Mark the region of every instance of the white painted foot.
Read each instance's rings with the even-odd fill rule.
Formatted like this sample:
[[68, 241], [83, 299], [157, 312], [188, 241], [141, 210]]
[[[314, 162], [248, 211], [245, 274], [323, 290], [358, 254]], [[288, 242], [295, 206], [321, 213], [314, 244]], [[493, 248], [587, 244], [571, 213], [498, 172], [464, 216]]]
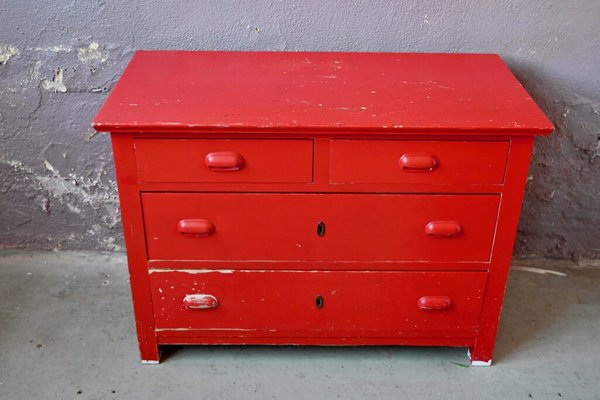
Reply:
[[141, 363], [144, 365], [154, 365], [159, 364], [159, 361], [157, 360], [141, 360]]
[[471, 362], [471, 366], [476, 367], [486, 367], [491, 366], [492, 362], [492, 360], [487, 361], [480, 361], [472, 360]]
[[471, 366], [476, 367], [487, 367], [492, 365], [492, 360], [486, 361], [473, 360], [471, 357], [470, 349], [468, 349], [468, 356], [471, 362]]

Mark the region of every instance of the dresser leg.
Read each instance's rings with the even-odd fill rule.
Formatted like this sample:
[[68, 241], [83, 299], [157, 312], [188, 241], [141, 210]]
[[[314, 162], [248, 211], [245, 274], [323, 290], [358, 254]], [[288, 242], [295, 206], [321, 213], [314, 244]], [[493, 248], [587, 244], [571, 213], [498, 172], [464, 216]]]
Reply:
[[508, 162], [506, 167], [504, 187], [499, 212], [498, 221], [491, 259], [492, 263], [489, 270], [489, 274], [483, 299], [483, 303], [479, 326], [479, 331], [474, 346], [469, 349], [469, 357], [473, 366], [487, 366], [491, 365], [499, 321], [512, 254], [523, 196], [528, 174], [528, 168], [533, 148], [533, 137], [524, 137], [511, 139]]
[[492, 362], [492, 360], [489, 356], [485, 356], [485, 355], [477, 352], [477, 350], [476, 346], [468, 349], [468, 354], [471, 364], [471, 366], [478, 367], [484, 367], [491, 366]]
[[160, 363], [161, 350], [159, 346], [155, 344], [146, 343], [140, 346], [141, 363], [145, 365], [151, 365]]

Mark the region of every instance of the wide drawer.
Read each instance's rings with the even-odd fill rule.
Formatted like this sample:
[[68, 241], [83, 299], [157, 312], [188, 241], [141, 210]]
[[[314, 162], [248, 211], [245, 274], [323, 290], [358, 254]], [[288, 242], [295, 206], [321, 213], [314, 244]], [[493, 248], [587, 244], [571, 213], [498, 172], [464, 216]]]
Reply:
[[421, 334], [429, 331], [433, 336], [473, 333], [477, 326], [487, 274], [483, 272], [365, 272], [251, 271], [220, 272], [216, 271], [169, 271], [153, 270], [150, 274], [156, 329], [194, 329], [234, 336], [263, 332], [270, 335], [293, 335], [297, 333], [318, 336], [376, 336]]
[[499, 200], [499, 195], [409, 195], [335, 194], [142, 193], [142, 198], [148, 257], [155, 260], [247, 260], [368, 261], [489, 261], [495, 229]]
[[139, 138], [134, 140], [138, 179], [142, 182], [231, 182], [258, 183], [263, 182], [284, 183], [312, 182], [313, 169], [312, 164], [313, 140], [232, 140], [210, 139], [143, 139]]
[[509, 142], [461, 141], [421, 141], [353, 140], [332, 140], [331, 145], [331, 160], [330, 183], [398, 183], [447, 185], [462, 184], [499, 184], [503, 182], [509, 146]]

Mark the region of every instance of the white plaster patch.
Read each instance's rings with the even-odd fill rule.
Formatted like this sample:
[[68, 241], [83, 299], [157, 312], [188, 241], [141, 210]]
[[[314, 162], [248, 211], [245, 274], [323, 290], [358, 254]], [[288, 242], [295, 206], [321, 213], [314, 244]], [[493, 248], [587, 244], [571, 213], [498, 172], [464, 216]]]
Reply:
[[115, 243], [115, 238], [113, 237], [105, 237], [101, 239], [102, 245], [104, 248], [110, 251], [119, 251], [123, 250], [122, 246], [119, 245]]
[[[118, 204], [118, 200], [110, 194], [116, 192], [116, 184], [111, 181], [109, 185], [105, 185], [99, 178], [86, 178], [69, 173], [68, 178], [59, 175], [59, 171], [46, 160], [43, 163], [45, 169], [52, 173], [52, 176], [40, 175], [36, 173], [33, 169], [25, 165], [21, 161], [8, 159], [0, 154], [0, 163], [12, 167], [15, 171], [26, 173], [32, 177], [34, 181], [32, 184], [38, 185], [56, 199], [62, 204], [70, 204], [67, 200], [69, 195], [77, 197], [81, 202], [86, 203], [95, 208], [103, 207], [107, 210], [106, 217], [102, 219], [108, 227], [113, 227], [119, 222]], [[109, 247], [113, 246], [114, 238], [107, 239], [105, 244]], [[97, 232], [101, 231], [101, 225], [95, 227]], [[76, 212], [74, 208], [70, 211]]]
[[7, 165], [13, 168], [13, 170], [17, 171], [22, 171], [31, 174], [35, 173], [32, 169], [27, 166], [26, 166], [20, 161], [16, 160], [6, 159], [1, 153], [0, 156], [0, 163]]
[[60, 174], [59, 173], [59, 171], [53, 167], [49, 161], [48, 160], [44, 160], [43, 164], [46, 169], [56, 175]]
[[101, 62], [105, 62], [109, 56], [102, 53], [99, 43], [95, 42], [91, 42], [87, 47], [82, 47], [78, 49], [78, 57], [80, 61], [85, 62], [94, 61], [98, 60]]
[[511, 268], [514, 270], [528, 272], [546, 275], [547, 274], [559, 276], [568, 276], [565, 273], [557, 271], [539, 268], [515, 266]]
[[33, 82], [39, 82], [40, 78], [40, 69], [42, 65], [42, 61], [39, 60], [35, 62], [35, 64], [31, 67], [30, 67], [28, 76], [25, 77], [18, 82], [22, 86], [27, 85]]
[[35, 47], [28, 47], [24, 50], [31, 51], [37, 51], [46, 52], [57, 53], [72, 52], [73, 50], [71, 47], [62, 45], [57, 45], [57, 46]]
[[70, 204], [71, 203], [66, 203], [66, 206], [69, 211], [75, 214], [81, 214], [81, 209], [80, 209], [74, 205]]
[[18, 49], [12, 46], [8, 45], [0, 45], [0, 63], [1, 65], [5, 65], [10, 59], [11, 58], [19, 53]]
[[67, 88], [63, 82], [63, 72], [62, 68], [58, 68], [55, 72], [53, 77], [51, 80], [45, 79], [42, 82], [42, 87], [47, 90], [53, 90], [57, 93], [63, 93], [67, 92]]

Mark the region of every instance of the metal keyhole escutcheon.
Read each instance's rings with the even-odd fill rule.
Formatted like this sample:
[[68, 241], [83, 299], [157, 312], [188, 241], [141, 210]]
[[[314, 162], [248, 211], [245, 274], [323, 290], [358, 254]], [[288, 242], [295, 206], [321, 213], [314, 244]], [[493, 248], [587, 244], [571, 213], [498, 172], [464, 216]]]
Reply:
[[325, 233], [325, 224], [323, 221], [319, 221], [317, 225], [317, 234], [319, 237], [323, 237]]
[[315, 303], [316, 308], [321, 309], [323, 306], [323, 297], [321, 295], [317, 295], [319, 296], [316, 296]]

